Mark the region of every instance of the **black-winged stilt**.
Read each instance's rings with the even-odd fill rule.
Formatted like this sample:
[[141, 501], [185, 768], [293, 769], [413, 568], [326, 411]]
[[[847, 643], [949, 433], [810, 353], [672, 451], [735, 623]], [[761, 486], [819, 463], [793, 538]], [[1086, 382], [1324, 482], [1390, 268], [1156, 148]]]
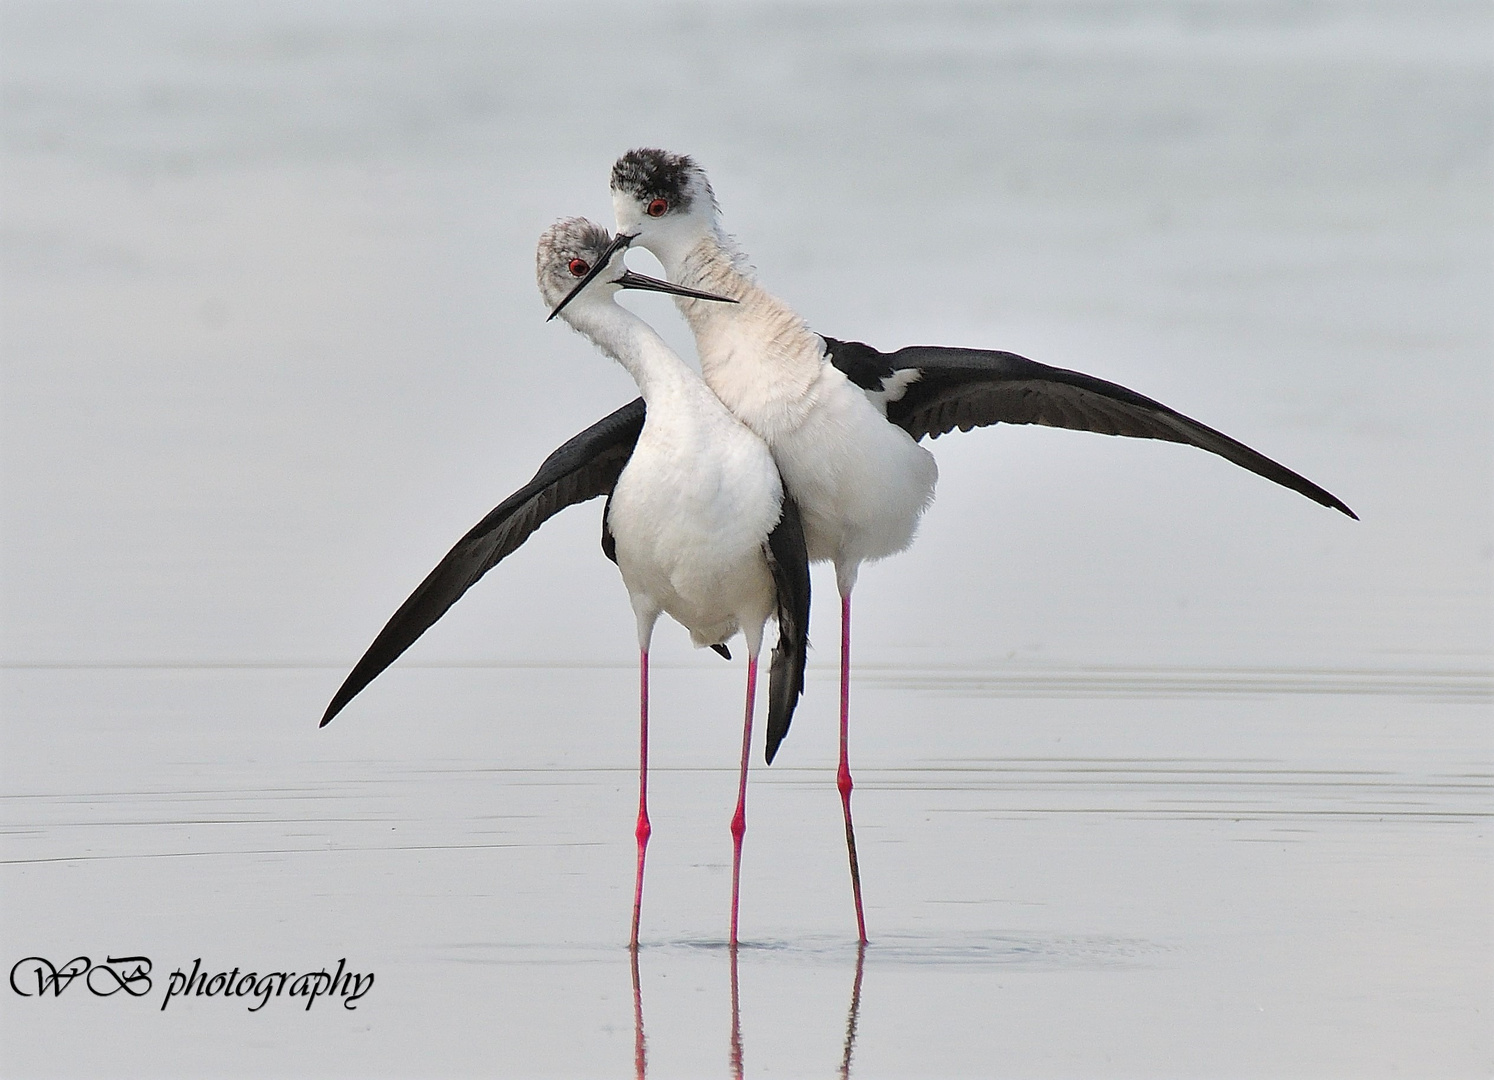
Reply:
[[917, 440], [995, 423], [1035, 424], [1185, 443], [1205, 449], [1354, 518], [1353, 511], [1329, 492], [1229, 437], [1125, 387], [1004, 352], [920, 346], [884, 354], [867, 345], [817, 335], [791, 308], [756, 285], [740, 252], [721, 227], [717, 203], [704, 171], [690, 158], [655, 148], [626, 152], [612, 167], [611, 185], [619, 235], [655, 254], [675, 283], [739, 300], [736, 306], [677, 300], [693, 332], [706, 381], [730, 410], [769, 444], [788, 491], [800, 504], [810, 559], [833, 561], [841, 598], [840, 758], [836, 784], [841, 794], [859, 938], [866, 936], [850, 803], [852, 784], [848, 761], [850, 601], [860, 563], [893, 555], [910, 545], [920, 516], [932, 499], [937, 473], [933, 457]]
[[639, 846], [630, 945], [637, 945], [645, 856], [651, 828], [647, 813], [648, 651], [657, 617], [666, 612], [689, 629], [697, 646], [711, 646], [726, 654], [725, 641], [741, 631], [748, 647], [747, 691], [737, 803], [731, 826], [734, 847], [730, 939], [737, 942], [741, 852], [745, 826], [745, 793], [759, 651], [766, 621], [775, 618], [780, 636], [771, 665], [766, 759], [770, 762], [787, 730], [803, 684], [809, 599], [808, 561], [797, 506], [785, 493], [767, 444], [731, 415], [698, 376], [640, 319], [613, 301], [620, 288], [635, 288], [711, 300], [710, 294], [631, 273], [621, 264], [620, 249], [602, 228], [576, 218], [558, 223], [542, 236], [537, 253], [537, 275], [544, 302], [633, 374], [643, 396], [568, 442], [548, 458], [534, 479], [470, 531], [396, 612], [328, 706], [323, 725], [444, 613], [485, 572], [520, 545], [543, 521], [565, 506], [608, 493], [603, 530], [603, 550], [618, 564], [634, 608], [639, 644], [640, 720], [640, 803], [635, 835]]

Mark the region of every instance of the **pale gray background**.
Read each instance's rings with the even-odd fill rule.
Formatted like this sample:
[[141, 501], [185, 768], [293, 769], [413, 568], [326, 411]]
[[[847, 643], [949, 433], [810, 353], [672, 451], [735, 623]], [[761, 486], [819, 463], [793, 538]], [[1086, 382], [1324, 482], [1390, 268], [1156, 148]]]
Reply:
[[[1357, 524], [1196, 450], [1040, 429], [1002, 428], [939, 439], [940, 495], [912, 552], [863, 573], [858, 602], [855, 745], [872, 934], [852, 1075], [1488, 1075], [1491, 1052], [1490, 699], [1491, 452], [1490, 9], [1461, 3], [638, 4], [6, 3], [0, 6], [4, 79], [3, 475], [4, 959], [143, 951], [158, 964], [315, 968], [343, 957], [380, 980], [358, 1012], [106, 1000], [0, 1001], [6, 1075], [622, 1075], [634, 1068], [625, 936], [632, 853], [633, 639], [624, 590], [597, 547], [599, 502], [565, 513], [494, 573], [325, 732], [314, 723], [348, 666], [439, 555], [567, 437], [635, 394], [624, 373], [544, 315], [532, 279], [534, 240], [559, 215], [610, 219], [606, 171], [622, 149], [650, 143], [696, 154], [761, 278], [824, 332], [889, 348], [921, 342], [999, 347], [1122, 382], [1234, 435], [1334, 491], [1362, 515]], [[812, 685], [778, 766], [755, 774], [744, 908], [742, 1018], [747, 1072], [832, 1076], [840, 1065], [854, 964], [833, 771], [835, 629], [831, 579], [817, 576]], [[741, 675], [669, 628], [657, 635], [656, 829], [642, 966], [651, 1076], [727, 1073], [725, 917], [732, 759]], [[629, 300], [687, 351], [668, 302]]]

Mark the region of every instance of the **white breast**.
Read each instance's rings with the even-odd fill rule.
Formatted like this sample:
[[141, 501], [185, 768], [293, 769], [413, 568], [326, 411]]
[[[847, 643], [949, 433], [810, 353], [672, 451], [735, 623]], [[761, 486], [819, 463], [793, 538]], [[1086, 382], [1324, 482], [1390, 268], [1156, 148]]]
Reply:
[[785, 483], [802, 508], [811, 560], [831, 559], [841, 568], [883, 558], [906, 549], [914, 538], [920, 516], [933, 499], [938, 470], [933, 456], [905, 432], [887, 421], [864, 393], [827, 362], [812, 395], [812, 407], [801, 425], [770, 443]]
[[764, 443], [736, 421], [712, 398], [708, 403], [651, 401], [647, 420], [633, 454], [614, 491], [608, 521], [616, 542], [618, 563], [636, 610], [663, 610], [689, 629], [697, 646], [724, 641], [739, 629], [757, 633], [773, 610], [775, 589], [762, 545], [780, 517], [782, 489], [776, 467]]
[[[672, 278], [693, 287], [729, 295], [740, 302], [730, 305], [691, 300], [678, 302], [694, 333], [706, 382], [731, 412], [768, 443], [788, 490], [800, 506], [811, 560], [834, 560], [844, 587], [860, 562], [884, 558], [909, 546], [923, 511], [932, 499], [938, 472], [933, 457], [901, 429], [887, 421], [881, 409], [827, 360], [823, 342], [790, 307], [741, 274], [718, 236], [703, 239], [682, 258], [663, 255]], [[913, 378], [908, 375], [891, 388], [900, 395]]]

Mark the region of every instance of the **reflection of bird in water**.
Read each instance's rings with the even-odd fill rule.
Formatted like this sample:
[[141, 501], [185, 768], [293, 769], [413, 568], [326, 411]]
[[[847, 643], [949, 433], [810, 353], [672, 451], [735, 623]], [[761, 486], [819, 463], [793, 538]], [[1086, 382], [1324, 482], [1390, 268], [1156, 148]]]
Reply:
[[738, 948], [733, 944], [729, 949], [729, 968], [731, 1019], [731, 1032], [729, 1050], [729, 1061], [733, 1080], [743, 1080], [743, 1049], [741, 1035], [738, 966]]
[[[729, 946], [729, 982], [731, 1017], [729, 1063], [733, 1080], [741, 1080], [745, 1072], [740, 1010], [738, 946]], [[857, 1032], [859, 1009], [867, 947], [865, 943], [858, 943], [855, 968], [839, 1075], [843, 1080], [849, 1080]], [[630, 957], [635, 1027], [634, 1061], [636, 1080], [645, 1080], [647, 1073], [646, 1037], [644, 1029], [639, 950], [633, 949]]]
[[644, 1030], [639, 962], [639, 950], [631, 949], [630, 954], [635, 1026], [635, 1073], [637, 1080], [645, 1080], [647, 1071], [646, 1040]]
[[856, 968], [848, 1014], [840, 1075], [843, 1080], [849, 1080], [851, 1063], [855, 1044], [865, 957], [867, 945], [862, 941], [858, 946]]
[[625, 153], [613, 167], [611, 183], [618, 230], [659, 258], [672, 282], [739, 300], [735, 306], [676, 300], [693, 330], [705, 380], [733, 413], [770, 445], [789, 493], [799, 503], [811, 560], [833, 561], [841, 598], [840, 758], [837, 781], [842, 800], [859, 939], [866, 941], [850, 802], [852, 783], [847, 756], [851, 594], [861, 564], [894, 555], [911, 544], [920, 516], [932, 500], [937, 472], [933, 457], [917, 440], [995, 423], [1042, 425], [1185, 443], [1207, 450], [1352, 517], [1349, 507], [1317, 485], [1211, 428], [1124, 387], [999, 351], [917, 346], [886, 355], [862, 343], [835, 340], [813, 333], [792, 309], [762, 289], [746, 272], [743, 256], [721, 226], [715, 197], [703, 170], [691, 158], [651, 148]]

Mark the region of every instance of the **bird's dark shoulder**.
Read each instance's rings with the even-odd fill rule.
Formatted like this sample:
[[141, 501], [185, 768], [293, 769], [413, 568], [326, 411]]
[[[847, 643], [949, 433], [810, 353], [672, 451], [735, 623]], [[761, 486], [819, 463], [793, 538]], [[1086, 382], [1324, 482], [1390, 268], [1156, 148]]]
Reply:
[[824, 337], [826, 344], [826, 354], [836, 368], [861, 389], [872, 392], [882, 392], [888, 379], [894, 374], [896, 368], [889, 355], [861, 342], [847, 341]]

